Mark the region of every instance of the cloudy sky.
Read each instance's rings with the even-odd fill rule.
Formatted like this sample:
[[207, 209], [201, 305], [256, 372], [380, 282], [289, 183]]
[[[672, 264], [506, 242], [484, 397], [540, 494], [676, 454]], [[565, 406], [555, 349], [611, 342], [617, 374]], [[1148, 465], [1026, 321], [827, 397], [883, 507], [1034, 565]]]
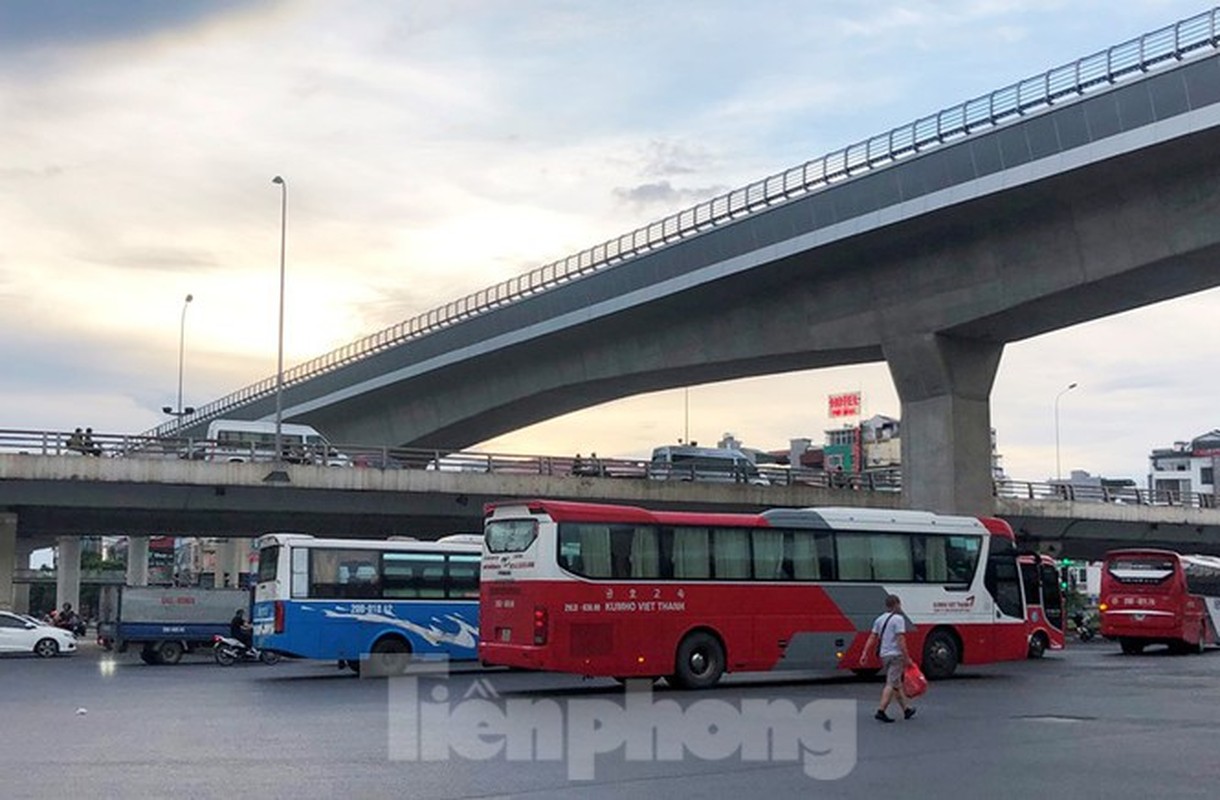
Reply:
[[[1169, 0], [1093, 0], [856, 1], [852, 0], [621, 0], [599, 3], [564, 0], [305, 1], [233, 0], [45, 0], [0, 6], [0, 428], [141, 432], [165, 420], [160, 407], [176, 404], [180, 320], [187, 293], [184, 403], [196, 406], [275, 373], [278, 295], [281, 173], [289, 184], [286, 363], [297, 363], [456, 298], [756, 179], [1208, 9], [1206, 3]], [[1039, 481], [1055, 473], [1054, 400], [1069, 383], [1080, 385], [1060, 400], [1062, 468], [1143, 479], [1149, 450], [1220, 427], [1219, 292], [1210, 291], [1012, 345], [1005, 350], [992, 399], [992, 420], [1009, 475]], [[729, 431], [749, 446], [781, 450], [796, 435], [823, 441], [829, 392], [862, 390], [867, 413], [901, 414], [887, 369], [880, 364], [702, 386], [624, 400], [499, 437], [481, 447], [501, 452], [645, 456], [653, 446], [686, 437], [710, 444]]]

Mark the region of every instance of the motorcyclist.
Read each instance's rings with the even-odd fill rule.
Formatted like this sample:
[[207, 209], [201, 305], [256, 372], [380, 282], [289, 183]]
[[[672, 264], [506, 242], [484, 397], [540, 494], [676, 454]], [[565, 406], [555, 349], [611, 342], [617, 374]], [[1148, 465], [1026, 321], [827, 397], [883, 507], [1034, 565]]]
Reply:
[[83, 626], [82, 621], [73, 608], [70, 602], [65, 602], [54, 623], [59, 627], [79, 635]]
[[248, 651], [253, 650], [252, 637], [252, 627], [245, 619], [245, 610], [240, 608], [236, 610], [234, 615], [230, 622], [230, 637], [239, 641]]

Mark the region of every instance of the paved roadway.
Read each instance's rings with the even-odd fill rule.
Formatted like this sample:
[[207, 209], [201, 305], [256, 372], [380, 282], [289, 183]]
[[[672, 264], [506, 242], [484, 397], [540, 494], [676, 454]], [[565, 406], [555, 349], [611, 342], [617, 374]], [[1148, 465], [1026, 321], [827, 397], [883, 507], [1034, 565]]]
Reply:
[[[455, 748], [498, 750], [501, 736], [468, 734], [487, 704], [459, 701], [499, 693], [493, 709], [541, 701], [573, 729], [588, 730], [592, 714], [603, 714], [608, 724], [593, 736], [616, 735], [623, 692], [610, 681], [586, 681], [560, 676], [458, 669], [450, 678], [360, 679], [322, 663], [244, 664], [225, 669], [202, 657], [188, 657], [176, 667], [148, 667], [131, 655], [115, 658], [88, 645], [75, 657], [48, 660], [0, 657], [0, 795], [7, 797], [407, 797], [414, 798], [807, 797], [879, 798], [1214, 797], [1220, 781], [1220, 649], [1198, 656], [1120, 656], [1114, 644], [1100, 641], [1032, 662], [969, 669], [951, 681], [933, 684], [912, 721], [884, 725], [871, 719], [879, 684], [843, 678], [736, 676], [714, 691], [693, 694], [659, 690], [636, 700], [681, 703], [681, 714], [656, 717], [699, 751], [731, 735], [757, 749], [757, 731], [778, 723], [789, 709], [804, 709], [794, 728], [815, 751], [806, 761], [685, 758], [679, 761], [626, 760], [622, 749], [587, 762], [451, 758], [420, 762], [388, 757], [427, 753], [447, 736]], [[441, 718], [414, 749], [401, 735], [420, 714]], [[628, 714], [629, 746], [652, 748], [643, 714]], [[736, 703], [771, 704], [768, 718], [753, 712], [743, 720]], [[516, 735], [530, 726], [517, 709], [508, 713]], [[810, 772], [847, 772], [838, 780], [817, 780], [804, 774]], [[593, 779], [572, 780], [587, 766]], [[574, 749], [589, 742], [574, 736]]]

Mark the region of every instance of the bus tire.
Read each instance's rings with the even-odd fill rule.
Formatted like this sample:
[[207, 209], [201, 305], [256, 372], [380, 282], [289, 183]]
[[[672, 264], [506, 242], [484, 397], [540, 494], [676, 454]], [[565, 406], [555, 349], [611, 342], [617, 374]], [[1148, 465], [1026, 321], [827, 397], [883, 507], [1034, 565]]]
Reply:
[[399, 675], [406, 671], [411, 651], [409, 644], [401, 638], [394, 636], [385, 636], [375, 643], [370, 653], [366, 666], [370, 675], [379, 676]]
[[1028, 658], [1033, 659], [1038, 659], [1042, 658], [1048, 646], [1046, 636], [1041, 632], [1036, 632], [1030, 639], [1028, 651]]
[[708, 631], [696, 631], [684, 637], [676, 652], [675, 669], [671, 682], [679, 688], [689, 690], [709, 688], [718, 682], [725, 669], [725, 651], [719, 640]]
[[166, 641], [161, 643], [157, 649], [157, 658], [160, 663], [167, 665], [174, 665], [180, 662], [182, 656], [184, 651], [182, 644], [176, 641]]
[[931, 632], [925, 641], [921, 666], [922, 671], [929, 680], [938, 680], [950, 677], [956, 669], [960, 660], [960, 648], [956, 636], [948, 630], [941, 629]]
[[879, 674], [880, 670], [879, 668], [853, 668], [852, 671], [855, 676], [862, 679], [870, 679], [875, 677]]
[[1206, 637], [1207, 632], [1206, 623], [1201, 623], [1198, 635], [1198, 639], [1194, 648], [1194, 652], [1198, 654], [1203, 654], [1206, 650]]
[[1128, 655], [1137, 655], [1143, 652], [1145, 644], [1137, 640], [1128, 638], [1120, 638], [1120, 645], [1122, 653]]

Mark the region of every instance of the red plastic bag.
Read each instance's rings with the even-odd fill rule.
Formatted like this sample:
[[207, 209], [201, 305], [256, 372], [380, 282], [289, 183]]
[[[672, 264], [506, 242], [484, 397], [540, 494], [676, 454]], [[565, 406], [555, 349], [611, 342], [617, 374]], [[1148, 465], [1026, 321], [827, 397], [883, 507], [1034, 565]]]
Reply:
[[918, 697], [926, 692], [928, 684], [927, 680], [918, 665], [912, 662], [905, 669], [903, 675], [903, 690], [905, 695], [909, 698]]

